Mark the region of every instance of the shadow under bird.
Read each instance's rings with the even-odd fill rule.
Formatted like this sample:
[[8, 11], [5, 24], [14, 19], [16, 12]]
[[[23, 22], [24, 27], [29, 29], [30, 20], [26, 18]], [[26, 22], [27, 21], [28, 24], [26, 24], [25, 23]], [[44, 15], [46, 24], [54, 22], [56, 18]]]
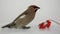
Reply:
[[19, 28], [25, 29], [29, 29], [30, 27], [25, 26], [30, 23], [34, 18], [37, 10], [41, 8], [35, 5], [32, 5], [28, 7], [27, 10], [26, 10], [13, 21], [13, 22], [2, 27], [3, 28], [7, 27], [8, 28], [14, 28], [19, 29], [17, 28], [21, 29]]

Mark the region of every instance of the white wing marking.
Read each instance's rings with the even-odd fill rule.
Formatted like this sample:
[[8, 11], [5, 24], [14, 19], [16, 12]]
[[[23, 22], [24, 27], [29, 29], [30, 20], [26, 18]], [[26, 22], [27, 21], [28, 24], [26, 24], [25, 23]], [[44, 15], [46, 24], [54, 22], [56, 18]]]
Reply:
[[20, 19], [25, 17], [27, 15], [22, 15], [20, 18]]

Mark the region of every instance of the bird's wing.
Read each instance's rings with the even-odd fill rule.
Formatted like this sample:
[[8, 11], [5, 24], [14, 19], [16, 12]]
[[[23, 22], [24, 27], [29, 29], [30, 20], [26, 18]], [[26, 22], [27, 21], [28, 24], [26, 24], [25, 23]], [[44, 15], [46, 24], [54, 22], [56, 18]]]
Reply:
[[26, 11], [24, 12], [16, 18], [13, 22], [13, 23], [23, 15], [25, 15], [29, 13]]

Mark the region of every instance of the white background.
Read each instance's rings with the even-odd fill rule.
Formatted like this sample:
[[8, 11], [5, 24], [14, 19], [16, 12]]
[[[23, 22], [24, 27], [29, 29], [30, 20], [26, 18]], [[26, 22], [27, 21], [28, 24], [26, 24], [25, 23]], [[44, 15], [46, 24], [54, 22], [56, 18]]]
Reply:
[[28, 25], [31, 26], [31, 29], [26, 30], [22, 30], [18, 29], [19, 30], [13, 29], [4, 29], [0, 28], [0, 34], [59, 34], [60, 30], [60, 25], [59, 25], [54, 22], [53, 21], [49, 30], [45, 29], [47, 30], [39, 30], [38, 25], [39, 24], [43, 21], [46, 21], [48, 19], [52, 19], [58, 22], [60, 22], [60, 0], [0, 0], [0, 27], [2, 27], [2, 26], [12, 22], [18, 15], [25, 11], [28, 7], [28, 6], [32, 5], [36, 5], [40, 7], [42, 9], [39, 9], [36, 13], [35, 19]]

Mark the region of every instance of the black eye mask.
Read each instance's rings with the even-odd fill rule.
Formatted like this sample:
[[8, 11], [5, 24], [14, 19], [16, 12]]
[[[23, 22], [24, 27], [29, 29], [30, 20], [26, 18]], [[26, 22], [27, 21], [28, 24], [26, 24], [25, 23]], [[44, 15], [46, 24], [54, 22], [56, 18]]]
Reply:
[[35, 13], [37, 10], [36, 8]]
[[[36, 8], [38, 8], [37, 6], [33, 6], [34, 10]], [[36, 12], [37, 10], [37, 9], [34, 11]]]

